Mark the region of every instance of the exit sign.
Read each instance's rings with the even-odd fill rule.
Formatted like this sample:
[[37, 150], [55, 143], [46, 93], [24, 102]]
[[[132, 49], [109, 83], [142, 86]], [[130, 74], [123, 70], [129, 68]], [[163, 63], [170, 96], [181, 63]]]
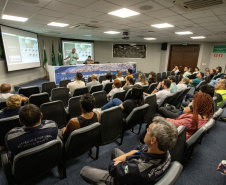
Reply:
[[182, 45], [185, 46], [187, 46], [189, 44], [185, 42], [184, 41]]

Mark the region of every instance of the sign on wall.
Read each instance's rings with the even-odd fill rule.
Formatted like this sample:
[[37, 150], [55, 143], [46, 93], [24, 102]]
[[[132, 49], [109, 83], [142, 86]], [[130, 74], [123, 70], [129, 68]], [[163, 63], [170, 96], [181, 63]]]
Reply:
[[113, 58], [146, 58], [146, 45], [130, 44], [113, 44]]
[[214, 45], [213, 52], [214, 53], [226, 53], [226, 45]]

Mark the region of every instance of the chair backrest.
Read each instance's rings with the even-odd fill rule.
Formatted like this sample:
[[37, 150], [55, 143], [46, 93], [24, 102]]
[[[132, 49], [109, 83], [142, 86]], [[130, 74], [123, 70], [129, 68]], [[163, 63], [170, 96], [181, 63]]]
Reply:
[[111, 98], [111, 100], [115, 98], [117, 98], [121, 100], [122, 101], [124, 101], [125, 97], [126, 91], [123, 90], [123, 91], [115, 93]]
[[101, 145], [105, 145], [114, 141], [121, 137], [123, 129], [123, 122], [122, 111], [121, 107], [117, 106], [109, 109], [105, 110], [100, 113], [101, 132], [100, 146]]
[[186, 127], [181, 125], [177, 128], [178, 132], [178, 136], [177, 141], [175, 145], [171, 150], [170, 148], [171, 160], [172, 161], [177, 161], [181, 163], [182, 161], [183, 163], [183, 159], [186, 146]]
[[184, 97], [186, 96], [190, 89], [190, 87], [184, 90], [183, 91], [177, 99], [177, 103], [176, 107], [179, 108], [180, 107]]
[[91, 77], [88, 77], [88, 82], [91, 82], [92, 81]]
[[100, 91], [92, 93], [93, 97], [94, 96], [96, 103], [95, 104], [95, 108], [100, 108], [107, 103], [107, 99], [106, 92], [104, 91]]
[[95, 85], [91, 86], [90, 90], [89, 91], [90, 95], [91, 94], [98, 91], [102, 91], [103, 89], [103, 85], [101, 84], [99, 85]]
[[161, 73], [157, 73], [157, 82], [160, 82], [162, 80]]
[[158, 83], [152, 83], [149, 87], [147, 93], [150, 94], [153, 92], [156, 87], [157, 87]]
[[42, 88], [41, 92], [47, 92], [50, 97], [51, 95], [51, 90], [54, 88], [56, 88], [56, 86], [55, 82], [46, 82], [42, 84]]
[[42, 92], [44, 93], [34, 94], [29, 97], [29, 103], [33, 104], [39, 107], [40, 109], [40, 106], [44, 103], [50, 102], [49, 101], [49, 94], [46, 92]]
[[22, 183], [24, 183], [32, 180], [42, 175], [53, 168], [58, 165], [59, 161], [61, 158], [62, 147], [62, 143], [59, 138], [59, 140], [54, 140], [38, 146], [27, 150], [22, 152], [15, 156], [13, 163], [12, 172], [17, 182]]
[[7, 107], [6, 102], [0, 102], [0, 110], [6, 107], [6, 105]]
[[216, 121], [214, 118], [210, 118], [206, 124], [205, 125], [206, 131], [210, 130], [214, 125], [215, 125]]
[[219, 109], [220, 108], [224, 108], [226, 105], [226, 100], [222, 102], [217, 108]]
[[56, 88], [52, 89], [51, 94], [51, 100], [53, 101], [60, 100], [64, 103], [63, 104], [65, 108], [68, 104], [69, 96], [69, 89], [64, 87], [58, 87], [60, 88]]
[[94, 146], [98, 144], [100, 136], [101, 124], [97, 122], [90, 125], [73, 131], [70, 135], [65, 144], [65, 151], [66, 159], [72, 159], [82, 155], [90, 150]]
[[42, 104], [40, 108], [41, 111], [43, 115], [43, 120], [52, 120], [56, 122], [58, 126], [58, 128], [63, 128], [67, 123], [67, 117], [63, 104], [63, 102], [59, 100], [55, 101], [54, 101]]
[[112, 79], [116, 79], [116, 74], [113, 74], [112, 77]]
[[182, 80], [183, 76], [181, 73], [179, 76], [179, 82]]
[[59, 87], [67, 87], [67, 84], [71, 82], [71, 80], [61, 80], [59, 83]]
[[139, 107], [137, 107], [127, 116], [125, 125], [124, 126], [124, 131], [127, 130], [131, 129], [135, 126], [139, 124], [142, 124], [144, 119], [144, 117], [149, 107], [149, 105], [147, 104], [145, 104]]
[[183, 169], [183, 167], [179, 162], [175, 161], [171, 163], [169, 168], [162, 178], [156, 183], [154, 184], [157, 185], [174, 185], [178, 179]]
[[166, 104], [170, 104], [174, 97], [174, 94], [169, 94], [171, 95], [167, 95], [158, 105], [158, 109], [159, 108], [165, 105]]
[[124, 100], [130, 99], [132, 94], [132, 88], [128, 90], [125, 95], [125, 99]]
[[182, 96], [183, 90], [179, 90], [181, 91], [176, 91], [178, 92], [174, 93], [174, 97], [176, 97], [172, 99], [171, 104], [172, 105], [176, 106], [178, 104], [177, 100], [179, 96], [180, 98], [181, 94]]
[[162, 80], [167, 79], [167, 75], [166, 72], [162, 72]]
[[14, 116], [6, 118], [0, 119], [0, 146], [5, 146], [5, 137], [8, 132], [12, 129], [16, 127], [21, 127], [21, 124], [19, 122], [19, 116], [17, 115], [15, 116]]
[[30, 95], [35, 94], [41, 93], [40, 92], [39, 87], [37, 86], [31, 86], [27, 87], [23, 87], [19, 88], [18, 93], [19, 94], [21, 94], [27, 97], [30, 97]]
[[76, 96], [78, 96], [83, 95], [88, 93], [88, 87], [79, 87], [81, 88], [76, 88], [73, 93], [73, 97]]
[[76, 96], [71, 98], [70, 97], [68, 105], [69, 117], [70, 119], [74, 117], [80, 116], [82, 113], [80, 105], [80, 100], [82, 96]]
[[149, 105], [149, 107], [144, 117], [144, 123], [150, 123], [154, 117], [156, 112], [157, 105], [156, 94], [151, 94], [153, 95], [145, 96], [144, 101], [144, 103]]
[[82, 78], [81, 81], [83, 81], [86, 85], [86, 81], [85, 78]]
[[133, 78], [138, 78], [140, 72], [137, 71], [137, 73], [133, 74]]
[[99, 76], [99, 82], [102, 83], [102, 81], [106, 80], [106, 76]]
[[213, 119], [217, 120], [223, 113], [225, 111], [221, 108], [220, 108], [214, 113], [213, 118]]
[[198, 91], [201, 86], [207, 84], [205, 80], [201, 81], [196, 87], [196, 91]]
[[176, 84], [178, 84], [180, 80], [180, 76], [178, 75], [175, 76]]
[[109, 83], [104, 84], [103, 89], [106, 93], [107, 95], [112, 89], [113, 82], [109, 82]]
[[149, 85], [145, 85], [141, 86], [143, 87], [143, 92], [147, 93], [148, 91]]
[[167, 71], [167, 77], [171, 75], [171, 71]]
[[171, 70], [170, 75], [175, 75], [175, 73], [176, 72], [172, 71]]

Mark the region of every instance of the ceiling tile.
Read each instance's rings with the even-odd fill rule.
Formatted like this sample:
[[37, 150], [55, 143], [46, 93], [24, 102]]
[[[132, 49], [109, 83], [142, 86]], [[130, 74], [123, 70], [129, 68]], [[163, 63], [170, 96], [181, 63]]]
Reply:
[[222, 15], [218, 16], [220, 20], [226, 21], [226, 14], [224, 15]]
[[113, 3], [106, 2], [102, 0], [98, 1], [92, 4], [87, 6], [86, 8], [97, 11], [106, 13], [110, 13], [109, 12], [117, 10], [121, 8], [120, 6], [112, 4]]
[[176, 13], [168, 9], [163, 9], [161, 10], [160, 10], [148, 13], [147, 15], [148, 15], [154, 18], [158, 18], [159, 19], [160, 18], [172, 16], [178, 15]]
[[194, 19], [192, 19], [193, 22], [198, 23], [212, 22], [218, 21], [220, 20], [216, 17], [218, 16], [212, 16], [214, 17], [209, 17]]
[[103, 13], [92, 10], [86, 8], [83, 8], [79, 9], [72, 13], [73, 14], [80, 16], [82, 15], [82, 17], [86, 17], [91, 18], [98, 16], [103, 15]]
[[29, 5], [31, 6], [28, 6], [20, 3], [14, 2], [8, 2], [5, 8], [5, 11], [12, 10], [22, 11], [27, 12], [31, 12], [33, 14], [40, 10], [42, 8], [33, 6]]
[[172, 2], [168, 2], [165, 0], [154, 0], [155, 3], [156, 1], [156, 3], [168, 8], [173, 7], [174, 7], [174, 4]]
[[203, 11], [200, 11], [188, 13], [183, 14], [183, 16], [189, 19], [202, 18], [214, 16], [214, 15], [211, 11], [207, 10]]
[[[128, 7], [130, 9], [136, 11], [140, 13], [144, 13], [148, 15], [149, 12], [155, 11], [166, 8], [154, 2], [149, 0], [150, 1], [146, 1], [132, 6]], [[141, 10], [140, 7], [142, 6], [152, 6], [153, 8], [149, 10]]]
[[66, 15], [67, 14], [69, 14], [64, 12], [58, 11], [54, 11], [49, 9], [43, 8], [42, 10], [37, 13], [40, 15], [46, 16], [57, 17], [62, 17]]
[[52, 22], [56, 20], [58, 18], [54, 17], [41, 15], [34, 15], [32, 18], [32, 19], [46, 21], [51, 21]]
[[115, 16], [114, 16], [106, 14], [104, 14], [100, 16], [96, 16], [95, 19], [106, 21], [111, 21], [123, 19]]
[[143, 21], [154, 19], [151, 17], [143, 14], [139, 14], [141, 15], [138, 15], [126, 18], [134, 21], [140, 21], [138, 22]]
[[113, 1], [109, 0], [105, 0], [108, 2], [113, 3], [124, 8], [126, 8], [126, 7], [134, 5], [145, 1], [147, 0], [115, 0]]
[[46, 8], [56, 11], [56, 12], [59, 11], [68, 13], [72, 13], [78, 10], [79, 9], [81, 8], [78, 6], [71, 5], [60, 2], [54, 1], [50, 3], [44, 8]]
[[178, 21], [185, 21], [189, 20], [181, 16], [175, 15], [176, 16], [172, 16], [160, 18], [160, 20], [167, 22]]
[[30, 18], [35, 12], [34, 13], [25, 11], [18, 11], [14, 9], [8, 9], [3, 12], [3, 13], [7, 15], [18, 16], [19, 17], [23, 17]]
[[99, 0], [57, 0], [57, 1], [67, 4], [75, 5], [80, 7], [84, 7], [97, 1]]
[[33, 6], [44, 7], [53, 0], [40, 0], [36, 1], [34, 0], [26, 1], [26, 2], [23, 0], [10, 0], [8, 1], [14, 2], [18, 2], [22, 4], [26, 5], [30, 6], [28, 5]]
[[215, 8], [211, 10], [217, 15], [221, 15], [226, 14], [226, 6], [225, 5], [219, 8]]

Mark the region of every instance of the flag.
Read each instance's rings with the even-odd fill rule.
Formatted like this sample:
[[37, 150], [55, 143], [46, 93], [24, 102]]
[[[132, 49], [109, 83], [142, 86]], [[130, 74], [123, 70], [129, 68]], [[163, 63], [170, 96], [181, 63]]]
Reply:
[[59, 43], [58, 56], [59, 67], [60, 66], [64, 65], [63, 64], [62, 55], [62, 49], [60, 43]]
[[52, 45], [52, 66], [56, 66], [55, 56], [53, 42]]
[[43, 59], [44, 57], [43, 62], [43, 68], [45, 68], [45, 64], [47, 63], [47, 57], [45, 47], [44, 45], [44, 52]]

